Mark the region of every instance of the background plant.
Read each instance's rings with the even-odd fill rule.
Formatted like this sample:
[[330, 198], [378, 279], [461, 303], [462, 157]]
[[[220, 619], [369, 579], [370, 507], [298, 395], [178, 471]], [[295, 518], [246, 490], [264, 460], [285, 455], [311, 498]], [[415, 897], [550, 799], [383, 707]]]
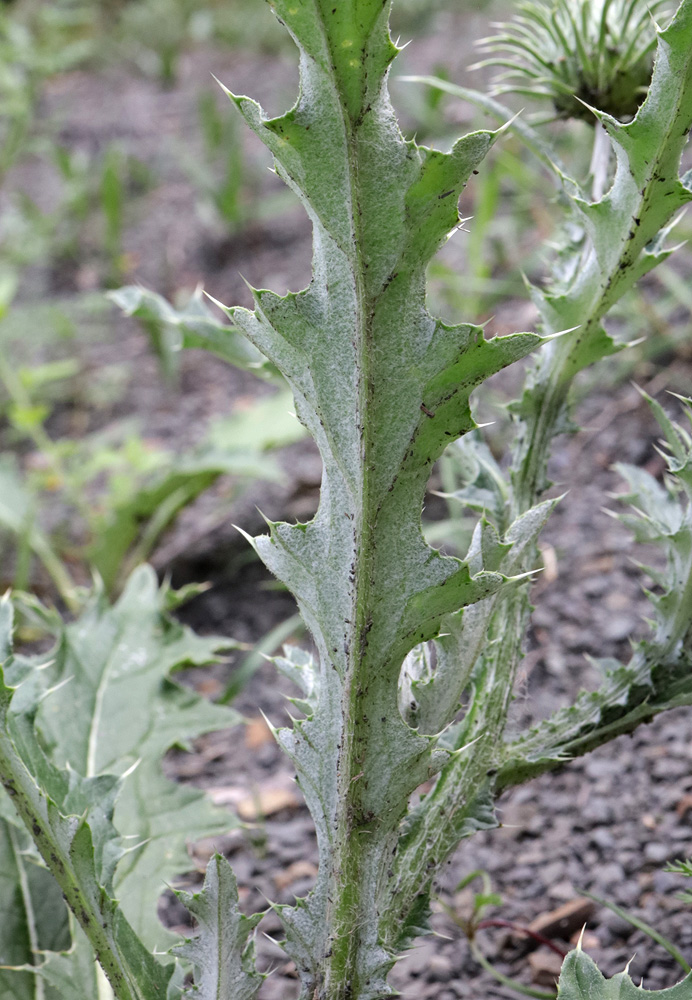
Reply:
[[664, 17], [668, 6], [661, 0], [647, 5], [638, 0], [586, 0], [575, 5], [562, 0], [553, 3], [530, 0], [519, 4], [511, 22], [499, 24], [500, 33], [485, 39], [482, 44], [491, 55], [482, 65], [501, 66], [505, 71], [498, 79], [497, 92], [523, 93], [532, 98], [539, 96], [550, 99], [558, 116], [580, 117], [592, 125], [596, 122], [589, 108], [595, 108], [621, 119], [633, 116], [644, 97], [650, 81], [656, 43], [650, 19]]

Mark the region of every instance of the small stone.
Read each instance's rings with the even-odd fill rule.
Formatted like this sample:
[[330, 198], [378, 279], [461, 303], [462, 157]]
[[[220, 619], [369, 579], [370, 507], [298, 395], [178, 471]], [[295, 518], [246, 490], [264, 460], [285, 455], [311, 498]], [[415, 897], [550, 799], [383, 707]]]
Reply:
[[256, 794], [247, 796], [237, 803], [237, 812], [241, 819], [248, 821], [254, 821], [272, 815], [285, 809], [295, 810], [302, 803], [297, 793], [290, 788], [268, 786], [257, 790]]
[[518, 866], [509, 872], [509, 880], [512, 882], [529, 882], [536, 878], [536, 872], [534, 868], [527, 865]]
[[589, 837], [589, 842], [602, 851], [612, 850], [615, 846], [615, 839], [612, 833], [607, 828], [596, 828], [591, 833]]
[[614, 614], [609, 617], [604, 627], [604, 634], [606, 639], [615, 642], [620, 642], [630, 637], [636, 628], [636, 622], [630, 615]]
[[549, 886], [562, 880], [565, 876], [565, 864], [561, 861], [555, 861], [548, 864], [544, 864], [540, 871], [540, 877], [544, 885]]
[[287, 820], [276, 825], [276, 835], [282, 845], [300, 846], [304, 845], [309, 836], [310, 830], [310, 821], [302, 817], [291, 820]]
[[665, 844], [650, 842], [645, 845], [644, 850], [644, 856], [647, 861], [656, 864], [662, 864], [666, 862], [671, 855], [671, 846]]
[[602, 923], [612, 934], [614, 938], [627, 940], [632, 934], [635, 928], [628, 921], [613, 911], [607, 910], [602, 919]]
[[436, 944], [434, 941], [424, 939], [413, 948], [405, 953], [397, 971], [408, 975], [412, 977], [417, 977], [427, 975], [427, 971], [434, 956]]
[[574, 931], [579, 930], [590, 917], [594, 910], [594, 903], [586, 897], [574, 897], [572, 889], [572, 897], [566, 903], [554, 910], [543, 914], [530, 923], [529, 929], [533, 932], [549, 938], [560, 937], [567, 940]]
[[599, 868], [597, 877], [598, 877], [598, 884], [607, 888], [622, 883], [625, 878], [625, 874], [621, 865], [616, 862], [611, 862]]
[[626, 873], [631, 875], [637, 872], [641, 866], [641, 855], [639, 850], [628, 850], [618, 852], [618, 859]]
[[572, 898], [575, 892], [574, 887], [568, 879], [565, 879], [548, 888], [547, 894], [550, 898], [558, 901], [562, 900], [566, 901]]
[[430, 959], [428, 966], [426, 978], [430, 981], [439, 982], [448, 982], [452, 979], [454, 972], [451, 961], [445, 955], [439, 954], [434, 954]]
[[614, 812], [612, 807], [608, 801], [602, 798], [594, 798], [587, 803], [582, 812], [583, 820], [593, 825], [605, 826], [611, 823], [614, 818]]
[[653, 873], [653, 887], [655, 892], [663, 894], [684, 888], [680, 875], [673, 872], [661, 871], [657, 871]]
[[585, 772], [588, 777], [594, 780], [606, 777], [612, 778], [617, 771], [616, 763], [612, 759], [601, 757], [591, 756], [585, 762]]
[[631, 908], [638, 905], [641, 887], [637, 882], [627, 880], [622, 884], [613, 888], [613, 894], [617, 903], [624, 908]]
[[673, 758], [667, 755], [666, 757], [656, 761], [653, 766], [652, 771], [654, 778], [660, 779], [666, 781], [673, 779], [686, 777], [689, 773], [690, 767], [689, 761]]
[[312, 863], [306, 860], [298, 860], [274, 874], [273, 878], [277, 889], [282, 890], [292, 885], [299, 879], [309, 879], [314, 880], [317, 874], [317, 867]]
[[537, 985], [548, 986], [554, 986], [559, 977], [563, 959], [557, 953], [550, 951], [541, 951], [532, 953], [528, 957], [528, 961], [532, 971], [532, 982]]

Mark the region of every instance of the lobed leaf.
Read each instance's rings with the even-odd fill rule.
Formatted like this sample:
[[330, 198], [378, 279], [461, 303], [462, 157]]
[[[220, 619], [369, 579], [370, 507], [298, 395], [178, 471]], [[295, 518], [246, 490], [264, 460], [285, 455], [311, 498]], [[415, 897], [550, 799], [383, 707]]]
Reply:
[[240, 719], [236, 711], [215, 705], [173, 681], [170, 674], [184, 666], [205, 664], [214, 659], [220, 649], [234, 647], [233, 640], [198, 636], [163, 613], [164, 596], [150, 567], [142, 567], [132, 575], [120, 599], [111, 607], [101, 591], [96, 592], [78, 621], [63, 627], [51, 663], [37, 674], [37, 660], [17, 658], [49, 694], [42, 699], [35, 721], [53, 762], [88, 777], [105, 773], [126, 774], [115, 806], [114, 823], [119, 832], [128, 838], [132, 848], [120, 862], [114, 884], [127, 919], [149, 945], [161, 947], [172, 938], [157, 921], [156, 906], [164, 887], [189, 866], [187, 842], [229, 829], [237, 821], [225, 811], [214, 808], [200, 790], [168, 780], [162, 773], [161, 758], [172, 745], [184, 745], [205, 732], [236, 724]]
[[651, 998], [658, 1000], [688, 1000], [692, 995], [692, 975], [687, 976], [683, 981], [670, 988], [656, 991], [645, 990], [641, 986], [636, 986], [626, 971], [607, 979], [602, 975], [593, 961], [578, 947], [569, 952], [563, 964], [558, 985], [557, 1000], [647, 1000]]
[[176, 892], [177, 896], [196, 919], [199, 926], [198, 936], [173, 949], [174, 953], [191, 961], [195, 968], [195, 987], [191, 993], [200, 1000], [252, 1000], [265, 977], [256, 972], [254, 965], [254, 942], [250, 936], [264, 914], [258, 913], [246, 918], [238, 909], [238, 896], [236, 880], [229, 864], [221, 855], [216, 854], [209, 861], [202, 891], [198, 893]]
[[600, 661], [604, 671], [604, 683], [594, 692], [582, 692], [573, 705], [562, 709], [506, 747], [497, 785], [502, 788], [555, 766], [567, 758], [587, 751], [669, 708], [692, 703], [692, 505], [683, 488], [692, 450], [692, 442], [685, 440], [685, 432], [665, 416], [662, 427], [676, 444], [676, 452], [668, 457], [669, 478], [667, 484], [661, 485], [643, 469], [621, 465], [616, 466], [629, 482], [630, 492], [618, 498], [633, 507], [634, 513], [619, 516], [633, 531], [637, 540], [657, 544], [664, 550], [667, 563], [665, 572], [649, 571], [664, 592], [657, 596], [649, 595], [655, 612], [651, 637], [636, 645], [629, 663], [621, 664], [616, 661]]
[[[13, 802], [101, 960], [118, 998], [160, 998], [181, 988], [171, 965], [161, 967], [148, 950], [174, 939], [157, 920], [157, 901], [165, 885], [189, 866], [188, 840], [224, 831], [236, 822], [227, 812], [213, 808], [199, 790], [169, 781], [161, 771], [161, 758], [168, 748], [238, 721], [237, 712], [212, 704], [171, 680], [171, 673], [183, 666], [207, 663], [233, 641], [199, 637], [165, 615], [166, 598], [150, 568], [144, 566], [131, 577], [119, 601], [111, 607], [98, 589], [77, 622], [58, 626], [58, 641], [52, 658], [11, 656], [11, 606], [7, 600], [1, 606], [0, 650], [4, 650], [3, 722], [0, 726], [0, 772], [9, 795], [4, 803]], [[69, 951], [58, 941], [55, 948], [65, 953], [37, 959], [34, 942], [15, 965], [32, 966], [48, 982], [80, 981], [85, 944], [77, 937]], [[33, 973], [16, 971], [2, 974], [23, 989]], [[25, 927], [30, 925], [30, 898], [22, 894]], [[15, 893], [22, 891], [21, 870], [12, 881]], [[16, 932], [5, 924], [8, 935], [21, 944]], [[74, 995], [55, 984], [64, 1000]]]
[[[164, 995], [172, 970], [162, 967], [142, 945], [123, 916], [112, 896], [112, 873], [122, 850], [119, 837], [112, 824], [113, 803], [117, 789], [117, 779], [111, 776], [80, 778], [73, 771], [59, 770], [47, 758], [33, 736], [33, 720], [37, 706], [36, 698], [6, 682], [7, 677], [15, 674], [28, 675], [9, 658], [0, 669], [0, 773], [4, 787], [31, 835], [45, 863], [49, 865], [68, 904], [87, 933], [119, 1000], [153, 1000]], [[0, 606], [0, 646], [8, 647], [12, 620], [11, 607], [6, 598]], [[15, 691], [22, 692], [13, 705]]]
[[[228, 309], [229, 318], [286, 378], [294, 393], [297, 414], [319, 445], [324, 467], [320, 509], [310, 524], [270, 524], [270, 534], [253, 541], [264, 562], [294, 593], [317, 646], [308, 717], [277, 736], [297, 767], [298, 778], [317, 826], [321, 865], [316, 890], [293, 908], [278, 908], [287, 932], [287, 948], [302, 974], [304, 997], [346, 989], [349, 968], [358, 968], [358, 1000], [388, 995], [385, 976], [393, 957], [382, 945], [378, 924], [388, 913], [387, 861], [410, 793], [449, 757], [403, 721], [397, 706], [400, 664], [413, 647], [439, 634], [446, 616], [494, 594], [505, 582], [502, 573], [441, 556], [423, 541], [420, 524], [423, 497], [432, 465], [446, 445], [475, 426], [469, 405], [470, 392], [490, 375], [528, 353], [541, 341], [533, 333], [487, 340], [479, 326], [448, 326], [430, 316], [425, 308], [425, 266], [459, 221], [457, 201], [467, 179], [492, 143], [494, 134], [481, 131], [460, 139], [448, 154], [418, 146], [402, 138], [386, 92], [386, 71], [397, 51], [387, 32], [388, 3], [372, 0], [334, 4], [313, 0], [297, 4], [280, 0], [272, 5], [301, 49], [301, 84], [297, 103], [286, 114], [269, 120], [251, 99], [229, 94], [249, 125], [273, 153], [277, 172], [298, 195], [314, 223], [313, 277], [308, 289], [281, 297], [267, 290], [254, 290], [255, 310]], [[355, 893], [363, 923], [354, 935], [350, 926]]]

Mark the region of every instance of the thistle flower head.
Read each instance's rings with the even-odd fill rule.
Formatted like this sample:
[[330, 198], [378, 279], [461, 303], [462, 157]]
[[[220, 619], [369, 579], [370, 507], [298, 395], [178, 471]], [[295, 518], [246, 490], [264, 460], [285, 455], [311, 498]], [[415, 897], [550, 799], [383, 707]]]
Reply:
[[633, 116], [644, 99], [651, 77], [656, 37], [654, 17], [662, 17], [667, 0], [527, 0], [518, 4], [518, 14], [509, 22], [498, 24], [499, 33], [480, 42], [490, 57], [479, 64], [497, 66], [504, 70], [496, 80], [498, 93], [511, 92], [551, 99], [558, 116], [580, 118], [593, 123], [594, 117], [581, 101], [622, 120]]

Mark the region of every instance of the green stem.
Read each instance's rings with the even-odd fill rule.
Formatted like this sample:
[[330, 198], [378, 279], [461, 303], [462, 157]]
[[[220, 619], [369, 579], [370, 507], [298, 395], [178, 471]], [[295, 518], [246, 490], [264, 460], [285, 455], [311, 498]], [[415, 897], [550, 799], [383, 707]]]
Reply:
[[358, 996], [357, 984], [362, 965], [360, 954], [363, 943], [361, 930], [353, 916], [373, 911], [373, 886], [365, 883], [369, 834], [361, 803], [361, 781], [368, 738], [368, 722], [363, 705], [363, 692], [367, 687], [371, 665], [366, 651], [372, 603], [371, 582], [375, 573], [376, 548], [374, 534], [378, 511], [373, 501], [371, 482], [373, 443], [372, 439], [373, 361], [372, 324], [373, 305], [366, 292], [365, 271], [362, 252], [363, 235], [360, 230], [359, 177], [356, 129], [344, 114], [344, 128], [348, 137], [350, 193], [352, 207], [354, 256], [353, 267], [356, 283], [357, 322], [358, 410], [354, 420], [365, 429], [361, 459], [360, 506], [355, 513], [355, 559], [352, 567], [343, 571], [352, 573], [350, 628], [347, 642], [349, 650], [342, 704], [343, 731], [337, 785], [336, 831], [327, 892], [331, 902], [331, 954], [325, 958], [323, 985], [319, 994], [320, 1000], [347, 1000], [351, 995]]

